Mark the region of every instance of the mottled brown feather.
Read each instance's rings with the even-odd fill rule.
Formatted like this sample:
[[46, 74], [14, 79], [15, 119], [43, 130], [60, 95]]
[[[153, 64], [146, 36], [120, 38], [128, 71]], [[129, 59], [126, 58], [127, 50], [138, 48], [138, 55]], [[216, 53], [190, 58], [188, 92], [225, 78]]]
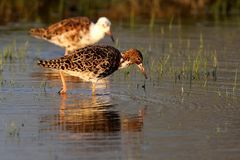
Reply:
[[[89, 26], [91, 23], [90, 19], [86, 17], [75, 17], [71, 18], [65, 19], [61, 21], [51, 25], [49, 27], [45, 28], [36, 28], [30, 29], [30, 34], [33, 36], [44, 39], [50, 39], [54, 37], [55, 36], [61, 35], [61, 34], [73, 31], [78, 32], [81, 30], [86, 32], [89, 30]], [[71, 35], [69, 36], [73, 36], [75, 35]]]
[[59, 35], [63, 33], [64, 32], [69, 32], [74, 30], [77, 31], [82, 30], [87, 31], [89, 30], [89, 26], [91, 23], [90, 19], [86, 17], [73, 17], [75, 18], [71, 18], [65, 19], [59, 22], [49, 26], [47, 29], [47, 32], [50, 37], [57, 35]]
[[92, 77], [89, 78], [92, 79], [98, 79], [103, 78], [111, 74], [118, 69], [118, 68], [120, 64], [121, 54], [118, 50], [113, 47], [109, 46], [101, 46], [95, 45], [97, 46], [90, 46], [76, 50], [70, 55], [65, 56], [60, 58], [49, 60], [40, 60], [38, 61], [38, 65], [42, 66], [42, 67], [54, 69], [61, 70], [67, 73], [70, 71], [73, 71], [77, 73], [89, 73]]

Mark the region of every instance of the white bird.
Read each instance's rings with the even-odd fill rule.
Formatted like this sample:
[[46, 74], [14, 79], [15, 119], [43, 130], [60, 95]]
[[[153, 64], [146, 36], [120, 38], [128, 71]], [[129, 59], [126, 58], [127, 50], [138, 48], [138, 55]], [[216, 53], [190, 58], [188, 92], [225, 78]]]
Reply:
[[114, 43], [114, 39], [110, 28], [111, 24], [110, 20], [105, 17], [100, 17], [96, 23], [93, 23], [89, 18], [85, 17], [74, 17], [72, 18], [68, 18], [44, 28], [33, 28], [29, 31], [31, 35], [37, 38], [46, 40], [59, 46], [65, 48], [65, 55], [66, 55], [71, 52], [80, 48], [86, 47], [86, 46], [95, 44], [103, 38], [104, 38], [105, 34], [110, 35], [112, 40]]

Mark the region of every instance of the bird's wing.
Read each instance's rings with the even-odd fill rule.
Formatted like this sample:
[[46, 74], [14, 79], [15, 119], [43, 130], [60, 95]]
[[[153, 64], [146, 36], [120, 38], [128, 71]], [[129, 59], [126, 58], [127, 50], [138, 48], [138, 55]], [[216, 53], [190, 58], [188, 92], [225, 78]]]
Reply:
[[85, 70], [93, 72], [102, 72], [110, 70], [112, 70], [114, 71], [118, 69], [119, 64], [121, 55], [119, 51], [113, 47], [109, 46], [100, 46], [96, 45], [94, 46], [90, 46], [76, 50], [73, 54], [69, 56], [70, 61], [73, 62], [73, 66], [76, 70], [76, 68], [82, 71]]
[[84, 32], [89, 30], [89, 27], [91, 23], [90, 19], [86, 17], [73, 17], [75, 18], [71, 18], [65, 19], [57, 23], [51, 25], [47, 28], [47, 32], [48, 36], [53, 37], [51, 36], [62, 35], [64, 33], [72, 32], [73, 31], [77, 32], [81, 30]]
[[118, 69], [120, 63], [121, 55], [119, 51], [113, 47], [109, 46], [99, 46], [95, 45], [97, 46], [90, 46], [76, 50], [70, 55], [65, 56], [60, 58], [49, 60], [39, 60], [38, 64], [46, 68], [50, 68], [55, 69], [67, 71], [84, 72], [94, 73], [93, 74], [97, 76], [95, 77], [101, 78], [105, 77], [109, 75]]

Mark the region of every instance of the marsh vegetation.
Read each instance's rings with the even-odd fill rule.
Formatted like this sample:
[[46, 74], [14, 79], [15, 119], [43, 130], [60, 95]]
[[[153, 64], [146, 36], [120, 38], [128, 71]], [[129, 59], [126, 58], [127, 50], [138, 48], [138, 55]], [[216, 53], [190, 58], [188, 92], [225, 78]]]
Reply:
[[[61, 1], [11, 1], [2, 0], [0, 4], [2, 19], [1, 23], [9, 24], [0, 28], [0, 151], [1, 159], [66, 159], [152, 159], [153, 155], [157, 159], [239, 159], [240, 155], [238, 144], [240, 144], [239, 137], [240, 72], [239, 35], [239, 17], [227, 17], [231, 15], [238, 15], [239, 1], [214, 0], [184, 1], [188, 7], [179, 7], [183, 1], [167, 1], [161, 0], [145, 1], [121, 1], [117, 0], [101, 1]], [[57, 94], [61, 85], [59, 74], [55, 71], [45, 70], [36, 65], [35, 58], [49, 59], [62, 56], [65, 50], [52, 44], [31, 37], [26, 33], [30, 25], [44, 25], [62, 18], [79, 14], [93, 17], [101, 15], [113, 16], [113, 31], [116, 41], [114, 45], [107, 37], [98, 43], [111, 45], [121, 50], [125, 50], [129, 48], [138, 48], [143, 53], [146, 69], [149, 79], [145, 80], [135, 66], [116, 72], [107, 79], [98, 83], [96, 96], [91, 95], [91, 84], [70, 76], [66, 77], [69, 88], [69, 93], [63, 97]], [[187, 9], [190, 14], [191, 23], [183, 23], [181, 13]], [[12, 7], [22, 17], [20, 18], [11, 12]], [[116, 10], [119, 16], [115, 20], [112, 10]], [[213, 21], [207, 19], [200, 21], [200, 19], [208, 15]], [[161, 13], [163, 7], [170, 12]], [[167, 7], [171, 3], [179, 5], [170, 5], [173, 11]], [[147, 12], [152, 5], [154, 7], [151, 12]], [[204, 6], [208, 6], [206, 15]], [[20, 23], [8, 23], [13, 20]], [[192, 18], [199, 20], [192, 23]], [[24, 22], [31, 22], [26, 27]], [[139, 10], [139, 6], [144, 6], [142, 10]], [[161, 17], [167, 17], [163, 22]]]
[[115, 0], [83, 0], [79, 1], [71, 0], [40, 0], [42, 1], [34, 0], [30, 1], [26, 0], [18, 0], [14, 1], [4, 0], [0, 0], [0, 14], [1, 18], [0, 23], [17, 22], [36, 22], [47, 23], [54, 22], [67, 17], [78, 16], [87, 16], [93, 19], [100, 16], [106, 16], [115, 21], [128, 21], [132, 25], [143, 21], [151, 26], [160, 21], [164, 21], [164, 19], [169, 19], [173, 18], [180, 20], [189, 19], [210, 19], [218, 21], [226, 20], [232, 16], [240, 16], [240, 0], [195, 0], [197, 1], [189, 0]]

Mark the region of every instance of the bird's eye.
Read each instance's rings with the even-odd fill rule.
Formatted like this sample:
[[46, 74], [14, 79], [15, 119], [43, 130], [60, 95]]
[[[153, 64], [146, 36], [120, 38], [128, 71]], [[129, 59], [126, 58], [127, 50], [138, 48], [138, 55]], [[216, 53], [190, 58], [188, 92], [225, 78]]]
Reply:
[[106, 28], [109, 26], [107, 23], [102, 24], [103, 27]]

